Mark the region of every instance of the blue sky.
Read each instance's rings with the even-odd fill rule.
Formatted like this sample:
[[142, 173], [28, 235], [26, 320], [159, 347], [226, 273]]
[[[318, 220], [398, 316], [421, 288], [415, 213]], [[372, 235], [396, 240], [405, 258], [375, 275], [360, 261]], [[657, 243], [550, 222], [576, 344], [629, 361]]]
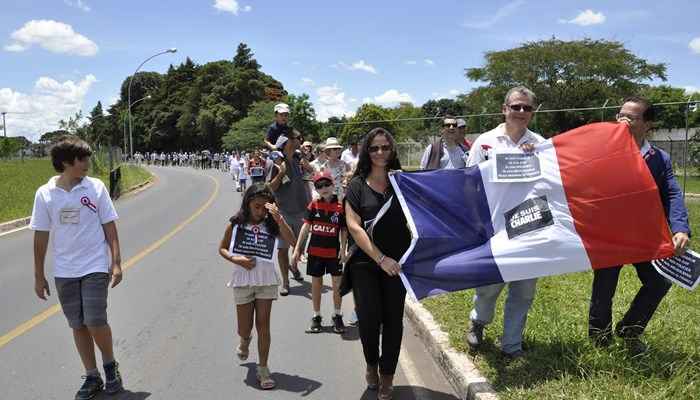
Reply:
[[179, 64], [188, 56], [198, 63], [232, 58], [239, 41], [250, 45], [263, 70], [281, 81], [290, 93], [309, 93], [321, 120], [331, 115], [350, 114], [366, 101], [390, 106], [405, 99], [419, 105], [431, 98], [450, 97], [479, 85], [464, 78], [463, 68], [483, 65], [483, 52], [514, 47], [523, 41], [545, 39], [555, 35], [561, 39], [600, 38], [621, 41], [636, 54], [652, 62], [668, 63], [668, 83], [694, 90], [700, 89], [700, 1], [673, 1], [673, 8], [656, 1], [459, 1], [453, 0], [426, 2], [356, 0], [352, 2], [305, 1], [296, 3], [250, 0], [172, 0], [165, 2], [121, 0], [3, 0], [0, 22], [0, 111], [26, 112], [6, 115], [9, 136], [25, 135], [29, 137], [57, 128], [57, 121], [81, 109], [87, 114], [99, 99], [107, 106], [115, 101], [121, 83], [146, 57], [173, 46], [179, 52], [160, 56], [146, 64], [143, 70], [165, 72], [170, 63]]

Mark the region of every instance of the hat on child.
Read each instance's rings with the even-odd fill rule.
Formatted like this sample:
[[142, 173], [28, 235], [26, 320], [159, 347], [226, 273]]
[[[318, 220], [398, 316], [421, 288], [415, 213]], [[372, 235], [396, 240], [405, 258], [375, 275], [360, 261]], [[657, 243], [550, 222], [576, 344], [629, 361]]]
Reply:
[[313, 178], [313, 182], [315, 183], [320, 180], [325, 179], [329, 180], [329, 181], [333, 182], [333, 180], [329, 171], [322, 171], [324, 172], [319, 172], [314, 175]]

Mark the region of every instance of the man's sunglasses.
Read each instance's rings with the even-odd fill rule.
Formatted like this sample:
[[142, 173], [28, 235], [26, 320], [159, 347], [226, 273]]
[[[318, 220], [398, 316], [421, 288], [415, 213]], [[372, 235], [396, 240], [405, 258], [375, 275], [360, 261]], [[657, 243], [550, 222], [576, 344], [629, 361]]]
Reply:
[[446, 123], [442, 125], [444, 126], [442, 127], [451, 128], [456, 128], [457, 126], [457, 124], [455, 123]]
[[526, 105], [516, 104], [514, 105], [510, 105], [506, 106], [509, 107], [511, 111], [522, 112], [531, 112], [533, 111], [533, 107], [529, 105]]
[[333, 182], [329, 181], [324, 179], [315, 183], [314, 184], [315, 189], [322, 189], [324, 188], [333, 186]]
[[388, 152], [392, 150], [392, 147], [389, 145], [384, 145], [378, 146], [374, 145], [376, 146], [370, 146], [368, 147], [368, 151], [371, 153], [375, 153], [379, 151], [381, 148], [382, 152]]

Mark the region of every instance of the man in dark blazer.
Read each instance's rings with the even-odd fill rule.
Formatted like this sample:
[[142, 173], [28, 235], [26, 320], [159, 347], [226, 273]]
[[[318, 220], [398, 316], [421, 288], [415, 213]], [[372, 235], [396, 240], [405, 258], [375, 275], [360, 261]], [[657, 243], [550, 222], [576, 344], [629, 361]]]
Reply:
[[[640, 97], [630, 97], [625, 100], [616, 118], [618, 122], [627, 124], [656, 183], [671, 232], [674, 245], [677, 255], [683, 254], [688, 243], [690, 232], [687, 210], [685, 206], [683, 196], [675, 176], [669, 155], [664, 151], [650, 144], [646, 139], [647, 134], [651, 128], [654, 118], [654, 109], [649, 101]], [[637, 275], [642, 284], [625, 316], [615, 325], [615, 333], [624, 339], [629, 351], [634, 355], [646, 352], [647, 347], [640, 337], [660, 303], [670, 288], [671, 283], [657, 272], [648, 261], [634, 264]], [[599, 347], [609, 345], [613, 339], [612, 324], [612, 303], [622, 265], [609, 268], [595, 270], [589, 314], [589, 335]], [[621, 234], [624, 234], [624, 227], [621, 227]]]

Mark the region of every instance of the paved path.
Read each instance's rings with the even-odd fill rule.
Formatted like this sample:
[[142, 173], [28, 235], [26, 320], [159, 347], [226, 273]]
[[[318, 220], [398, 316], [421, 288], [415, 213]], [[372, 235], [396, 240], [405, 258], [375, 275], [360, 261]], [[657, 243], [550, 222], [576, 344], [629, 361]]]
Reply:
[[[257, 390], [255, 379], [255, 344], [251, 346], [251, 361], [240, 364], [233, 351], [236, 345], [234, 308], [231, 292], [224, 286], [230, 269], [217, 253], [217, 247], [228, 218], [240, 207], [240, 195], [232, 190], [229, 177], [218, 172], [173, 168], [153, 168], [159, 179], [158, 184], [140, 194], [117, 202], [116, 206], [121, 218], [118, 223], [125, 268], [125, 281], [110, 293], [109, 314], [115, 337], [115, 349], [128, 391], [116, 396], [98, 396], [113, 399], [374, 399], [374, 394], [364, 390], [364, 361], [356, 329], [351, 329], [343, 336], [328, 332], [314, 335], [304, 334], [311, 312], [310, 285], [293, 283], [290, 296], [273, 303], [270, 366], [279, 387], [273, 392]], [[72, 399], [83, 371], [64, 317], [57, 306], [54, 292], [47, 303], [37, 299], [33, 293], [32, 231], [25, 230], [0, 237], [0, 397], [4, 399]], [[396, 379], [395, 399], [456, 399], [452, 390], [406, 321], [403, 350]], [[332, 307], [329, 292], [324, 295], [322, 310], [325, 325], [329, 323]], [[347, 295], [342, 310], [349, 317], [352, 305]]]

